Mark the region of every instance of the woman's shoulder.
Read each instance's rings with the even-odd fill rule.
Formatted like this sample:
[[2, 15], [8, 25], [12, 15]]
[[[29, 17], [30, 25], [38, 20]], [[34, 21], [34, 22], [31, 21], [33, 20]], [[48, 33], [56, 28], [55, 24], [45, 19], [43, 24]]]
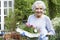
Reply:
[[34, 17], [34, 14], [30, 15], [29, 14], [29, 18]]
[[49, 16], [45, 15], [44, 16], [45, 19], [50, 19]]

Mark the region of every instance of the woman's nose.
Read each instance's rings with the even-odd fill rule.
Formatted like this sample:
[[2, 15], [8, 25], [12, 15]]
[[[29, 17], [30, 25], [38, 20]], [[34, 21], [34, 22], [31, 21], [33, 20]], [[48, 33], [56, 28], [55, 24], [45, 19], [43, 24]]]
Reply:
[[37, 11], [42, 11], [40, 9]]

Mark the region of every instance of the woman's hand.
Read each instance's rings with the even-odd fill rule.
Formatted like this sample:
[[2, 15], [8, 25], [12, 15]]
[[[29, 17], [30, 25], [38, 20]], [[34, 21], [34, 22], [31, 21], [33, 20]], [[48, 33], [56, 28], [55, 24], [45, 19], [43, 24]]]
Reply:
[[26, 23], [26, 26], [28, 27], [32, 26], [28, 23]]
[[27, 23], [26, 24], [27, 27], [31, 27], [35, 29], [34, 25], [29, 25], [31, 24]]
[[29, 27], [33, 27], [33, 25], [31, 25], [28, 23], [26, 23], [26, 26]]

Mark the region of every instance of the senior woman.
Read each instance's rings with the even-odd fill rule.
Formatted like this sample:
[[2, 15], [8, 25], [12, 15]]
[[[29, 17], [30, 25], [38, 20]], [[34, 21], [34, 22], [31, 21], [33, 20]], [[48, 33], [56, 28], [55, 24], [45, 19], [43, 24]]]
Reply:
[[54, 35], [55, 33], [55, 32], [52, 25], [50, 18], [48, 16], [44, 15], [46, 7], [44, 2], [42, 1], [38, 1], [34, 2], [34, 4], [32, 5], [32, 9], [34, 12], [34, 14], [33, 14], [28, 17], [28, 22], [27, 20], [26, 26], [31, 27], [32, 25], [32, 28], [36, 28], [40, 33], [40, 37], [39, 35], [38, 40], [48, 40], [48, 36], [46, 35]]

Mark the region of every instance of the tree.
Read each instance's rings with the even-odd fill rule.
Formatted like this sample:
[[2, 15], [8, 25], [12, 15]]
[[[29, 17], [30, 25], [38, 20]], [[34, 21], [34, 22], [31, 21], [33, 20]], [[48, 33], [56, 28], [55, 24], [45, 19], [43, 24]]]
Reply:
[[51, 19], [55, 17], [57, 12], [56, 11], [56, 4], [53, 3], [52, 0], [48, 0], [48, 4], [49, 10], [49, 15]]
[[48, 1], [49, 13], [51, 19], [55, 18], [56, 16], [60, 16], [60, 0], [46, 0]]
[[22, 22], [22, 20], [27, 20], [28, 16], [33, 13], [31, 7], [34, 1], [35, 0], [15, 0], [15, 9], [16, 21], [18, 21]]

